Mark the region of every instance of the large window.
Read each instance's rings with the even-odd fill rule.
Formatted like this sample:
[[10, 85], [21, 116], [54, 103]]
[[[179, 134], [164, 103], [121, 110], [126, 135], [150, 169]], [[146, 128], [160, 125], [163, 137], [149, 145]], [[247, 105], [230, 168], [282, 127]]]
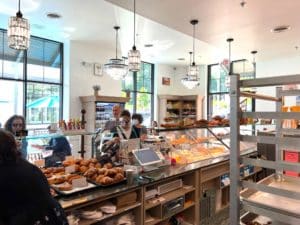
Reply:
[[9, 48], [7, 42], [7, 34], [5, 30], [0, 30], [0, 117], [0, 122], [3, 126], [5, 122], [11, 115], [15, 114], [24, 115], [29, 126], [37, 126], [56, 122], [61, 118], [62, 112], [63, 71], [62, 69], [63, 61], [62, 57], [63, 53], [63, 44], [58, 42], [31, 36], [30, 47], [27, 51], [19, 51]]
[[[222, 69], [218, 64], [213, 64], [208, 66], [208, 93], [207, 116], [209, 120], [213, 116], [218, 115], [228, 117], [230, 109], [230, 100], [229, 93], [227, 72]], [[255, 78], [255, 64], [250, 63], [245, 60], [240, 60], [232, 62], [232, 70], [234, 74], [240, 74], [240, 79], [248, 79]], [[249, 98], [240, 98], [240, 106], [243, 111], [253, 111], [256, 103]], [[247, 91], [252, 91], [250, 90], [244, 90]]]
[[150, 126], [151, 122], [153, 118], [153, 103], [154, 81], [154, 65], [149, 63], [142, 62], [141, 66], [141, 70], [138, 72], [129, 73], [123, 81], [122, 87], [123, 91], [123, 96], [126, 96], [126, 92], [129, 93], [131, 98], [129, 103], [126, 103], [126, 108], [132, 113], [139, 113], [143, 115], [144, 120], [143, 124], [146, 126]]

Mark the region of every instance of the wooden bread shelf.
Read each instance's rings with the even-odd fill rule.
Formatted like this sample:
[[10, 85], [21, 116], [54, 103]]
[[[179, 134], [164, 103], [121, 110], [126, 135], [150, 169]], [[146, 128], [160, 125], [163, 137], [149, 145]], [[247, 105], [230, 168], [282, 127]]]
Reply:
[[155, 199], [150, 199], [146, 201], [145, 206], [145, 210], [152, 208], [164, 203], [179, 197], [191, 192], [195, 190], [195, 188], [194, 187], [186, 189], [186, 188], [183, 187], [181, 188], [159, 196], [161, 199], [161, 197], [165, 199], [163, 201], [159, 201], [159, 199], [153, 203], [149, 202], [149, 200], [153, 200]]
[[119, 209], [117, 209], [115, 213], [111, 214], [104, 215], [104, 216], [99, 219], [95, 220], [96, 219], [91, 220], [93, 219], [83, 219], [79, 221], [79, 225], [89, 225], [93, 224], [97, 222], [99, 222], [112, 217], [120, 214], [127, 211], [131, 210], [140, 206], [142, 205], [140, 204], [142, 203], [138, 202], [134, 204], [129, 206], [123, 207]]

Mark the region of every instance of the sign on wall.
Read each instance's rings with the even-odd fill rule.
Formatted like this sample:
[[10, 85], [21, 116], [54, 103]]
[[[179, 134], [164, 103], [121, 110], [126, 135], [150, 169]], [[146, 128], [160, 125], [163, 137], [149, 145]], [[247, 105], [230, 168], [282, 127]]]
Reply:
[[166, 85], [169, 86], [170, 84], [170, 78], [168, 77], [162, 77], [162, 85]]

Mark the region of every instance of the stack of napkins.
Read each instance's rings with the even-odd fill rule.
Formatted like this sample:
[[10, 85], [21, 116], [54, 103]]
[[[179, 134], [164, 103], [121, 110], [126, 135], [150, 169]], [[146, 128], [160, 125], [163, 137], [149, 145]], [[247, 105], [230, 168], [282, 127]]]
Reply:
[[115, 205], [110, 202], [105, 202], [100, 208], [102, 212], [107, 214], [111, 214], [115, 213], [117, 208], [116, 205]]

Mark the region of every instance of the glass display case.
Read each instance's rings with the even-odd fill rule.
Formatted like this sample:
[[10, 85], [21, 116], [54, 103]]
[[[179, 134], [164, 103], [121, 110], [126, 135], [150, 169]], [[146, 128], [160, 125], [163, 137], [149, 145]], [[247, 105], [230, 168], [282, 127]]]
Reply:
[[[159, 135], [163, 137], [172, 147], [170, 154], [171, 158], [177, 162], [175, 163], [182, 164], [191, 163], [193, 162], [225, 156], [230, 154], [230, 141], [229, 137], [230, 133], [230, 127], [208, 127], [204, 128], [189, 128], [167, 129], [159, 129]], [[256, 144], [248, 142], [240, 142], [241, 152], [246, 151], [256, 151]], [[251, 132], [251, 129], [245, 129], [245, 132]]]
[[92, 150], [93, 146], [90, 144], [83, 142], [81, 137], [83, 136], [92, 140], [95, 133], [93, 132], [89, 132], [81, 131], [83, 132], [63, 133], [49, 133], [46, 131], [39, 134], [30, 134], [24, 137], [20, 137], [24, 143], [25, 140], [27, 147], [27, 159], [31, 162], [49, 157], [53, 153], [51, 148], [47, 148], [50, 146], [51, 140], [65, 138], [69, 144], [71, 149], [71, 155], [77, 157], [85, 157], [90, 158], [92, 154]]

